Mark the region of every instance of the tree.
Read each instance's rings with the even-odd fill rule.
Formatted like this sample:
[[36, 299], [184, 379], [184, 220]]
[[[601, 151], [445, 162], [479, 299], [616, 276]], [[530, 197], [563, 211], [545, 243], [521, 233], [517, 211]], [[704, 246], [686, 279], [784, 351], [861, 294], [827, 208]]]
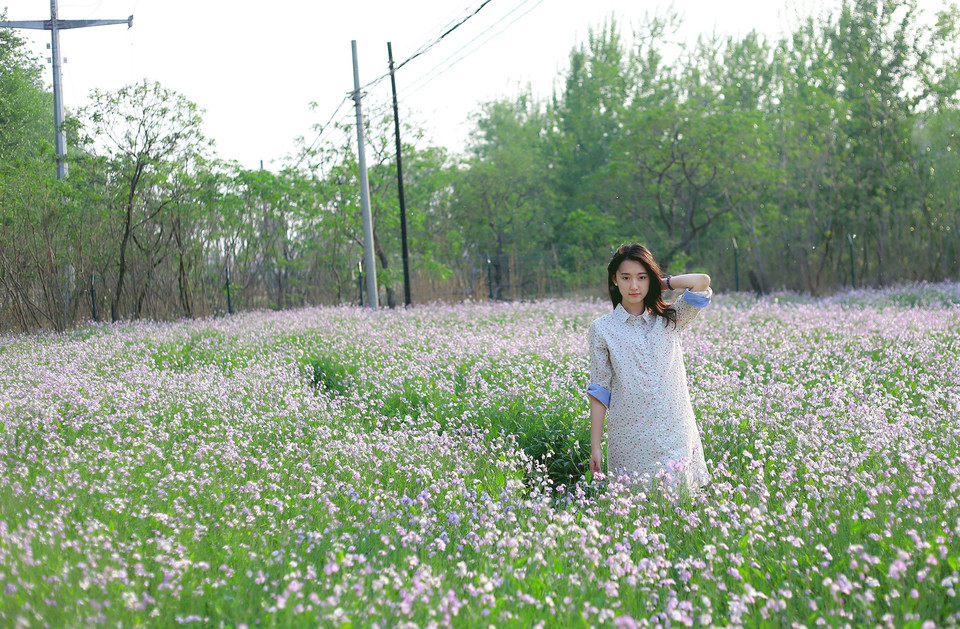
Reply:
[[[311, 236], [317, 244], [312, 255], [336, 276], [339, 300], [347, 289], [363, 253], [364, 244], [361, 226], [359, 172], [354, 135], [350, 127], [341, 127], [341, 136], [332, 138], [312, 156], [314, 164], [310, 169], [317, 172], [315, 184], [318, 212]], [[432, 277], [445, 277], [450, 275], [449, 263], [460, 239], [452, 222], [450, 207], [452, 168], [446, 151], [435, 147], [419, 147], [423, 131], [407, 127], [403, 135], [409, 141], [403, 144], [408, 233], [412, 274], [422, 272]], [[393, 308], [397, 303], [397, 288], [401, 275], [398, 262], [401, 255], [400, 230], [393, 119], [389, 117], [367, 119], [366, 149], [373, 233], [378, 285], [385, 291], [387, 305]]]
[[[477, 119], [477, 129], [472, 138], [471, 153], [458, 174], [453, 209], [457, 222], [461, 227], [468, 254], [475, 258], [488, 256], [492, 267], [492, 289], [495, 300], [505, 297], [504, 290], [510, 282], [519, 295], [524, 293], [524, 269], [511, 273], [510, 266], [523, 267], [525, 255], [551, 248], [552, 230], [547, 218], [554, 202], [550, 169], [545, 158], [544, 112], [528, 92], [513, 100], [503, 100], [486, 103]], [[542, 255], [535, 261], [540, 273], [545, 260]]]
[[[18, 37], [12, 29], [0, 29], [0, 164], [9, 165], [23, 159], [50, 154], [53, 135], [53, 114], [52, 95], [44, 90], [41, 75], [42, 68], [36, 60], [28, 55], [24, 40]], [[0, 20], [5, 20], [5, 10], [0, 16]]]
[[617, 22], [612, 18], [598, 30], [590, 29], [587, 42], [571, 51], [568, 71], [564, 79], [564, 91], [554, 100], [553, 160], [557, 175], [556, 186], [565, 209], [569, 210], [582, 205], [582, 198], [590, 192], [586, 183], [592, 174], [610, 162], [612, 145], [623, 126], [623, 115], [633, 99], [634, 87], [637, 81], [635, 70], [623, 45]]
[[117, 242], [113, 270], [115, 277], [110, 304], [111, 316], [114, 321], [119, 320], [126, 281], [136, 255], [140, 273], [136, 287], [135, 314], [140, 315], [154, 271], [175, 248], [170, 241], [176, 236], [174, 210], [187, 203], [193, 190], [192, 177], [209, 146], [201, 131], [202, 119], [200, 109], [185, 97], [154, 82], [146, 80], [111, 93], [95, 90], [91, 97], [92, 103], [80, 113], [89, 126], [86, 147], [93, 155], [102, 154], [105, 159], [108, 188], [104, 190], [106, 202], [111, 209]]
[[914, 162], [913, 179], [919, 189], [919, 216], [917, 222], [926, 234], [926, 248], [918, 251], [908, 267], [919, 269], [922, 277], [948, 277], [960, 270], [960, 191], [960, 9], [954, 4], [939, 13], [928, 49], [930, 63], [923, 68], [922, 81], [923, 89], [918, 123], [913, 131], [919, 157]]
[[65, 258], [63, 236], [59, 228], [66, 218], [60, 208], [61, 185], [54, 179], [52, 96], [43, 90], [40, 65], [27, 54], [24, 43], [11, 29], [0, 29], [0, 286], [3, 292], [0, 302], [0, 315], [24, 329], [49, 326], [59, 330], [66, 326], [72, 302], [73, 270]]

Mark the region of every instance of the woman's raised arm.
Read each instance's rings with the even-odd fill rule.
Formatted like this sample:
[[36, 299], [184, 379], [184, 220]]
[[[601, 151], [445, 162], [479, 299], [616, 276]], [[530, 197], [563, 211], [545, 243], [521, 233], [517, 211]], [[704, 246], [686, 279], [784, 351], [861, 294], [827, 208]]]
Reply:
[[679, 289], [687, 289], [702, 292], [707, 290], [710, 286], [711, 279], [709, 275], [705, 274], [682, 274], [684, 275], [668, 276], [663, 278], [661, 282], [661, 287], [674, 290]]

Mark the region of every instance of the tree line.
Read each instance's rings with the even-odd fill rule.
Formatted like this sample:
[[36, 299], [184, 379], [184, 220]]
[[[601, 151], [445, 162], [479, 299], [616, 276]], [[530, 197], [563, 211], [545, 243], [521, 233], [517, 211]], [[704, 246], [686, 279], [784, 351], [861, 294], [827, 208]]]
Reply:
[[[912, 0], [846, 0], [833, 13], [805, 18], [784, 36], [702, 37], [690, 45], [679, 40], [676, 14], [647, 15], [630, 34], [611, 18], [574, 49], [552, 95], [541, 99], [529, 90], [482, 104], [474, 116], [472, 138], [462, 155], [427, 143], [422, 129], [405, 127], [403, 153], [415, 300], [516, 299], [572, 293], [602, 295], [605, 263], [612, 247], [633, 239], [649, 245], [668, 272], [707, 270], [718, 288], [765, 291], [784, 288], [817, 294], [844, 286], [956, 277], [960, 266], [960, 142], [960, 51], [955, 4], [924, 20]], [[186, 97], [149, 80], [111, 92], [94, 91], [88, 105], [68, 115], [70, 178], [55, 180], [51, 97], [43, 87], [40, 67], [13, 32], [0, 30], [0, 328], [63, 330], [80, 320], [197, 317], [232, 309], [281, 308], [307, 304], [356, 302], [362, 247], [358, 169], [352, 130], [346, 125], [324, 130], [319, 146], [304, 143], [278, 172], [245, 168], [218, 157], [202, 131], [202, 111]], [[403, 292], [392, 117], [369, 115], [366, 135], [378, 279], [385, 303], [394, 306]]]

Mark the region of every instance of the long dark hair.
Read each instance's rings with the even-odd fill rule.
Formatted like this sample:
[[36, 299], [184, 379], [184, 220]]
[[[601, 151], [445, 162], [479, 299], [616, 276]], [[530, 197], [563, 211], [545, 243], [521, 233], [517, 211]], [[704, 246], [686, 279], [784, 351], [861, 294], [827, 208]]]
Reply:
[[675, 309], [664, 301], [661, 286], [662, 272], [652, 253], [645, 246], [636, 243], [628, 245], [621, 245], [614, 254], [607, 267], [608, 290], [614, 310], [622, 301], [622, 296], [614, 281], [615, 276], [621, 263], [628, 259], [638, 262], [646, 268], [649, 279], [649, 288], [644, 299], [645, 309], [676, 324], [677, 313]]

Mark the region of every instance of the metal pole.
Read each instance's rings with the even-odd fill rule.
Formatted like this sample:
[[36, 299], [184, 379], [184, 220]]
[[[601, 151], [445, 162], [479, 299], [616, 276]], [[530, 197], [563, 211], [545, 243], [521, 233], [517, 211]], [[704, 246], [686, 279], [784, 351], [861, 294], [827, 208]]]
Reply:
[[95, 287], [94, 282], [95, 274], [91, 273], [90, 278], [90, 288], [92, 307], [92, 313], [93, 321], [97, 323], [98, 319], [96, 300]]
[[851, 268], [851, 283], [853, 288], [856, 289], [855, 276], [855, 264], [853, 246], [853, 237], [848, 232], [847, 238], [849, 249], [850, 260]]
[[738, 293], [740, 289], [739, 275], [738, 260], [738, 247], [735, 238], [732, 238], [734, 252], [735, 272], [735, 289]]
[[126, 20], [111, 19], [107, 20], [94, 19], [76, 20], [59, 20], [57, 0], [51, 0], [51, 20], [0, 21], [0, 28], [21, 28], [51, 31], [51, 48], [52, 56], [55, 130], [55, 146], [57, 157], [57, 176], [59, 180], [66, 178], [68, 171], [68, 166], [66, 160], [66, 149], [65, 132], [63, 126], [63, 112], [61, 58], [59, 40], [59, 30], [71, 29], [105, 25], [127, 24], [128, 28], [132, 27], [133, 15], [129, 16]]
[[58, 11], [57, 0], [51, 0], [51, 19], [50, 23], [53, 78], [55, 128], [55, 146], [57, 157], [57, 180], [65, 179], [68, 173], [68, 169], [66, 161], [66, 149], [65, 134], [63, 126], [62, 75], [59, 36]]
[[378, 309], [378, 295], [376, 279], [376, 271], [373, 248], [372, 222], [369, 197], [369, 188], [365, 156], [363, 122], [357, 52], [357, 40], [351, 40], [355, 89], [353, 95], [356, 106], [358, 145], [358, 160], [364, 236], [364, 262], [367, 290], [367, 298], [368, 306], [374, 310]]
[[400, 212], [402, 256], [403, 266], [405, 302], [406, 306], [411, 306], [411, 296], [407, 231], [404, 190], [403, 186], [402, 165], [401, 145], [397, 95], [392, 50], [392, 44], [387, 42], [393, 101], [395, 127], [397, 162], [398, 191]]
[[226, 279], [226, 291], [228, 310], [228, 314], [232, 315], [233, 313], [232, 303], [231, 296], [231, 286], [230, 279], [229, 266], [225, 267]]

